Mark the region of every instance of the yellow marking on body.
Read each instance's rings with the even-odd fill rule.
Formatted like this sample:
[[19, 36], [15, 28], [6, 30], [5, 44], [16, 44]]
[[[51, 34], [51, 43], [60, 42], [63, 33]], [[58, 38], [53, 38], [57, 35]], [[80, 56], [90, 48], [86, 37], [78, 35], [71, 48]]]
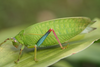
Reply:
[[36, 34], [28, 33], [31, 35], [45, 35], [43, 34]]
[[[45, 34], [38, 34], [30, 33], [25, 34], [28, 35], [42, 35], [43, 36]], [[53, 34], [49, 34], [48, 36], [55, 36]], [[56, 34], [59, 35], [66, 35], [64, 34]]]
[[[43, 35], [45, 34], [40, 34], [28, 33], [30, 35]], [[53, 35], [49, 35], [47, 36], [51, 36]]]

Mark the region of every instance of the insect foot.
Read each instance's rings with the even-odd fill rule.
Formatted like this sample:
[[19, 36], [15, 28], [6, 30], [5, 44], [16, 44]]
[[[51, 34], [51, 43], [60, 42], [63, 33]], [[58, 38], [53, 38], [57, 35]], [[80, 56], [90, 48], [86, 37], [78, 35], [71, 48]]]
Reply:
[[0, 44], [0, 48], [1, 46], [3, 44]]
[[19, 62], [17, 61], [13, 61], [17, 64]]
[[67, 46], [62, 47], [62, 49], [64, 49], [68, 48], [69, 43]]
[[61, 49], [65, 49], [68, 48], [69, 43], [68, 45], [61, 48]]
[[35, 57], [34, 61], [35, 59], [35, 62], [39, 62], [38, 61]]
[[67, 47], [63, 47], [60, 49], [65, 49]]
[[19, 60], [19, 59], [17, 61], [13, 61], [17, 64]]

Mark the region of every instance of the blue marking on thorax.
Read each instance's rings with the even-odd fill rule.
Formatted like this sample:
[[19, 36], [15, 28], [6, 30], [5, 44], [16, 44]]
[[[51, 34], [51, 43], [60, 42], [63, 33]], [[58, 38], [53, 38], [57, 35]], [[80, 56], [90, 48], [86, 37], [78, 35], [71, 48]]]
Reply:
[[49, 34], [50, 32], [49, 31], [39, 39], [37, 43], [37, 46], [40, 46]]

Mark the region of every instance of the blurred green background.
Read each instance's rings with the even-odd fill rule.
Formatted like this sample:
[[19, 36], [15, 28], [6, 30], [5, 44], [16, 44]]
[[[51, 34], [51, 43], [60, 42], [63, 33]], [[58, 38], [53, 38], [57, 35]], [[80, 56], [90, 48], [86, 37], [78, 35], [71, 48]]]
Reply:
[[[70, 17], [80, 16], [84, 16], [88, 17], [92, 19], [96, 18], [100, 18], [100, 0], [0, 0], [0, 31], [10, 28], [21, 26], [23, 26], [25, 25], [29, 26], [33, 24], [38, 23], [38, 22], [48, 20], [57, 18]], [[100, 51], [99, 46], [100, 48], [100, 42], [99, 42], [97, 43], [96, 43], [91, 46], [87, 49], [81, 52], [66, 58], [51, 66], [49, 67], [100, 67]]]

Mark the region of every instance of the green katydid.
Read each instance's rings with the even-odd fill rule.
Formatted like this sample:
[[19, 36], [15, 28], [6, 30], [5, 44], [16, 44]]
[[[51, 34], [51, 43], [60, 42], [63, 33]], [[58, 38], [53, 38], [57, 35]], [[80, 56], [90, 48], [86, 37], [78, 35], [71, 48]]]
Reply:
[[85, 17], [69, 17], [67, 18], [63, 18], [55, 19], [47, 21], [46, 21], [39, 23], [33, 25], [25, 29], [18, 33], [15, 37], [11, 38], [7, 38], [5, 41], [0, 44], [0, 46], [8, 40], [11, 40], [13, 44], [16, 48], [20, 45], [18, 44], [22, 44], [22, 45], [19, 55], [18, 60], [15, 62], [18, 62], [20, 58], [22, 52], [25, 46], [29, 48], [35, 48], [34, 53], [35, 53], [34, 58], [36, 62], [36, 57], [37, 47], [42, 47], [55, 45], [59, 43], [60, 47], [63, 49], [66, 47], [63, 47], [61, 43], [63, 43], [67, 41], [80, 33], [91, 23], [91, 20], [89, 18]]

